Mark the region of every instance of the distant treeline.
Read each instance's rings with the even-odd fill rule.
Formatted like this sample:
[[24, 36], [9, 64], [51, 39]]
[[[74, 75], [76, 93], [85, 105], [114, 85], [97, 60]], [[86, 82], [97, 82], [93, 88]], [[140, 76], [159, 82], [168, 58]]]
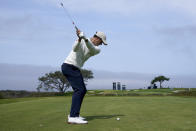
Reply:
[[[174, 89], [167, 88], [164, 88], [160, 89], [135, 89], [122, 91], [116, 90], [91, 90], [87, 91], [87, 96], [196, 96], [196, 88], [172, 88]], [[41, 97], [60, 96], [71, 96], [73, 92], [71, 91], [63, 93], [59, 92], [34, 92], [22, 90], [0, 90], [0, 99], [14, 98], [31, 97]]]
[[41, 97], [56, 96], [65, 96], [70, 95], [73, 93], [71, 92], [62, 93], [58, 92], [35, 92], [31, 91], [19, 90], [0, 90], [0, 99], [12, 98], [16, 98], [29, 97]]

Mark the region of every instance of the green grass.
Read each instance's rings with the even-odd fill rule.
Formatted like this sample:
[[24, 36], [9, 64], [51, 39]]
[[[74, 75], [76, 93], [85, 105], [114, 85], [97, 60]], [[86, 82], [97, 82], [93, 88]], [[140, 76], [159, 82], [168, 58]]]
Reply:
[[128, 90], [122, 91], [124, 90], [94, 90], [88, 91], [87, 95], [91, 95], [92, 97], [92, 95], [103, 96], [141, 96], [156, 95], [169, 95], [173, 93], [171, 89], [166, 89], [166, 88], [164, 89], [149, 89], [151, 90], [146, 89], [142, 89]]
[[172, 88], [174, 89], [165, 88], [159, 89], [161, 88], [157, 89], [140, 89], [124, 90], [126, 91], [120, 90], [89, 90], [87, 93], [87, 95], [92, 96], [168, 96], [175, 95], [192, 96], [196, 96], [196, 88], [191, 88], [190, 92], [188, 89], [189, 88]]
[[[166, 96], [158, 97], [154, 96], [132, 97], [89, 97], [85, 97], [81, 112], [82, 116], [86, 117], [90, 124], [84, 125], [70, 125], [65, 122], [66, 118], [65, 113], [67, 113], [70, 106], [71, 101], [71, 97], [51, 97], [31, 98], [9, 99], [5, 101], [6, 99], [0, 100], [0, 130], [3, 131], [196, 131], [196, 110], [196, 97], [184, 97]], [[117, 117], [121, 117], [119, 121], [116, 120]]]
[[16, 98], [6, 99], [0, 99], [0, 104], [5, 104], [19, 102], [29, 101], [33, 100], [33, 101], [37, 99], [39, 100], [42, 99], [46, 99], [43, 97], [44, 98], [40, 97], [28, 97], [26, 98], [20, 98], [14, 99]]

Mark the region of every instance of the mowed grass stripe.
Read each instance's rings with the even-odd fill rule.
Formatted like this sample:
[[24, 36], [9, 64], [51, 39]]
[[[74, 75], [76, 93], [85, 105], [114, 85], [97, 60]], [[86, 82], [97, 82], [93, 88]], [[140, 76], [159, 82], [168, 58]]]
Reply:
[[[69, 131], [84, 131], [88, 130], [101, 131], [128, 131], [133, 130], [150, 131], [154, 130], [159, 131], [177, 131], [192, 130], [196, 130], [196, 111], [195, 113], [196, 106], [195, 102], [196, 98], [190, 97], [191, 98], [169, 96], [159, 97], [146, 97], [85, 97], [83, 105], [81, 111], [81, 115], [85, 117], [89, 120], [89, 124], [85, 125], [70, 125], [65, 122], [66, 118], [65, 113], [69, 112], [71, 101], [71, 97], [50, 97], [39, 99], [35, 98], [35, 100], [6, 104], [0, 104], [0, 124], [1, 130], [6, 131], [11, 131], [9, 130], [18, 131], [40, 131], [60, 131], [64, 130]], [[116, 120], [117, 117], [121, 117], [119, 121]]]

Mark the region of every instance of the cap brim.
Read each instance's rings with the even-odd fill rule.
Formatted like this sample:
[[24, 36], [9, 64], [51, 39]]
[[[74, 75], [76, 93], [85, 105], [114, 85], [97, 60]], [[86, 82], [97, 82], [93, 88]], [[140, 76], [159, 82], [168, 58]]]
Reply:
[[105, 40], [104, 42], [102, 39], [104, 45], [108, 45]]

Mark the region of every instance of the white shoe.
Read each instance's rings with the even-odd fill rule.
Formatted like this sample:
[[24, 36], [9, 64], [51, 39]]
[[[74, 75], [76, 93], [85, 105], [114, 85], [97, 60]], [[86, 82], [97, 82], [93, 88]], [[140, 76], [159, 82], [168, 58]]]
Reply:
[[80, 119], [84, 120], [87, 119], [81, 116], [79, 116]]
[[88, 121], [85, 121], [81, 119], [78, 117], [68, 117], [68, 124], [88, 124]]
[[[87, 119], [81, 116], [79, 116], [79, 119], [83, 120]], [[68, 120], [70, 117], [70, 115], [68, 115]]]

